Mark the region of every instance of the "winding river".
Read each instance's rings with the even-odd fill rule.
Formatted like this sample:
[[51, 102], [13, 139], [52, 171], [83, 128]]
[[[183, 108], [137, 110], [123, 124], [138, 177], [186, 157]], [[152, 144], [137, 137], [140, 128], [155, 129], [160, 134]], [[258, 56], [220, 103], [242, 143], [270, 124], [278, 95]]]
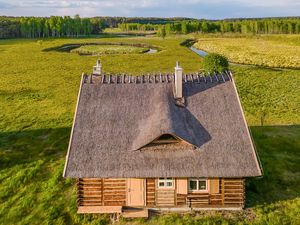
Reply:
[[[188, 47], [190, 50], [194, 52], [198, 55], [202, 57], [204, 57], [208, 54], [209, 54], [208, 52], [198, 49], [192, 46]], [[254, 66], [256, 65], [245, 64], [241, 64], [229, 62], [230, 65], [239, 66]]]

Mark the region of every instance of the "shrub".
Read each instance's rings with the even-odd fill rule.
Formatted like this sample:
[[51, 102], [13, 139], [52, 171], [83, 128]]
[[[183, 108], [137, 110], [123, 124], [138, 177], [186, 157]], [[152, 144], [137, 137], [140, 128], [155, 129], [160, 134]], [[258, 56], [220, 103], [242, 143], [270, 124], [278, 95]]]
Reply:
[[203, 68], [205, 71], [206, 72], [212, 73], [215, 72], [223, 72], [223, 71], [228, 69], [228, 65], [229, 65], [227, 58], [221, 55], [214, 53], [210, 53], [204, 57], [203, 64]]

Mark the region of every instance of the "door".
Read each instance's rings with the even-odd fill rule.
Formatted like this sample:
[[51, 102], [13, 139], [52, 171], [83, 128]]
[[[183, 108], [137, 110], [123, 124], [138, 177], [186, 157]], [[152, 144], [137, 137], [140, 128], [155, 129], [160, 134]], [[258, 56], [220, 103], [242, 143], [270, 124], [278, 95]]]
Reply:
[[145, 192], [144, 183], [144, 179], [129, 178], [127, 181], [127, 205], [130, 206], [144, 206], [145, 204]]

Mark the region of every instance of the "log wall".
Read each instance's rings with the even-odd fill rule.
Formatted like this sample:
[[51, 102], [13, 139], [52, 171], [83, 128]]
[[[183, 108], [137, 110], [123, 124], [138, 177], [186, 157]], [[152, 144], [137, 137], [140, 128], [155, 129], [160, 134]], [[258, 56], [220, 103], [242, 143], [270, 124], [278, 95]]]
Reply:
[[78, 197], [78, 206], [126, 206], [126, 179], [104, 179], [86, 178], [83, 179], [78, 179], [78, 184], [77, 182], [78, 189], [77, 193]]
[[[214, 187], [214, 191], [206, 193], [194, 193], [180, 194], [176, 193], [176, 189], [158, 189], [154, 178], [147, 178], [145, 187], [146, 197], [146, 201], [145, 203], [146, 207], [190, 207], [194, 208], [209, 207], [244, 207], [245, 199], [245, 183], [243, 178], [220, 178], [219, 181], [219, 187]], [[109, 179], [86, 178], [82, 179], [79, 179], [77, 184], [78, 188], [78, 201], [77, 199], [78, 206], [125, 206], [127, 193], [126, 183], [126, 179]], [[214, 179], [214, 185], [218, 185], [218, 181]]]
[[155, 179], [153, 178], [149, 179], [146, 179], [146, 205], [150, 207], [155, 206]]

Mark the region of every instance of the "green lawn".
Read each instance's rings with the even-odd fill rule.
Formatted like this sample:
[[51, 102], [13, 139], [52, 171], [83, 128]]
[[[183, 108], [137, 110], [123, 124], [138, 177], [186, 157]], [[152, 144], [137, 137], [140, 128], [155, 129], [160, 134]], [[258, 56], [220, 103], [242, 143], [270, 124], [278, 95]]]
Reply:
[[[65, 52], [43, 51], [48, 48], [60, 46], [64, 44], [100, 41], [113, 42], [140, 43], [159, 47], [162, 50], [154, 54], [125, 54], [101, 56], [104, 71], [112, 73], [123, 72], [134, 74], [143, 74], [151, 72], [172, 72], [176, 61], [180, 61], [186, 72], [198, 71], [201, 67], [201, 58], [186, 48], [179, 44], [185, 37], [171, 37], [164, 40], [156, 37], [141, 37], [137, 38], [66, 39], [30, 40], [0, 40], [0, 47], [0, 123], [0, 224], [105, 224], [109, 221], [107, 216], [76, 215], [76, 191], [73, 180], [61, 178], [68, 144], [80, 79], [82, 72], [90, 72], [98, 57], [82, 56]], [[147, 224], [198, 224], [202, 222], [208, 224], [234, 224], [238, 221], [242, 224], [252, 223], [261, 224], [299, 224], [300, 197], [300, 127], [299, 70], [278, 70], [247, 67], [232, 67], [242, 102], [264, 170], [264, 179], [250, 179], [247, 184], [247, 204], [250, 208], [242, 212], [213, 212], [187, 215], [183, 216], [171, 214], [150, 219]], [[134, 224], [147, 223], [142, 220], [124, 221], [120, 224]], [[264, 114], [264, 127], [260, 127], [262, 114]]]

